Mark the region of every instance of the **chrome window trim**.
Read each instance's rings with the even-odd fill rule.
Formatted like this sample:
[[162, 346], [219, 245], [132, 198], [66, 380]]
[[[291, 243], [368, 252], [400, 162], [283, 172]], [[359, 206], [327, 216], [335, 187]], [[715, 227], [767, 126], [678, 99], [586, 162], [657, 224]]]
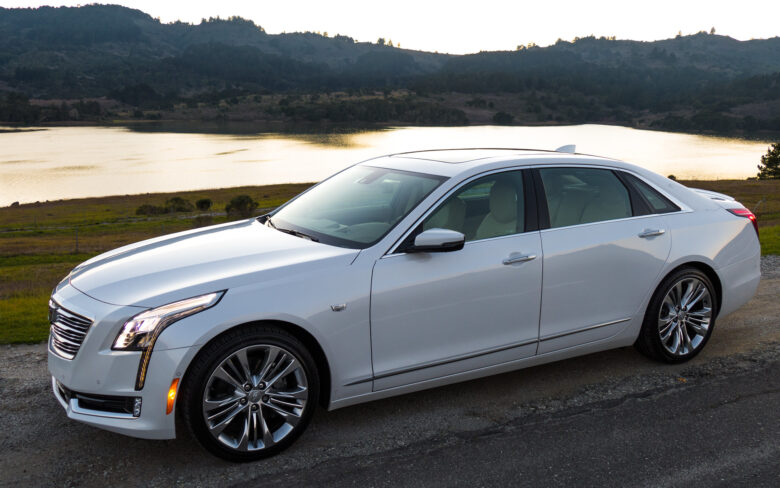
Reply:
[[655, 185], [636, 173], [632, 171], [621, 168], [599, 165], [554, 165], [533, 166], [539, 169], [556, 168], [573, 167], [577, 168], [582, 167], [597, 169], [606, 169], [629, 174], [635, 177], [660, 193], [680, 208], [680, 210], [662, 213], [653, 213], [642, 215], [583, 223], [557, 227], [550, 227], [546, 229], [541, 229], [540, 232], [544, 233], [561, 229], [567, 229], [575, 227], [582, 227], [614, 222], [619, 222], [628, 221], [646, 218], [694, 212], [691, 208], [661, 190]]
[[475, 174], [460, 182], [432, 204], [389, 248], [379, 259], [406, 255], [406, 252], [397, 252], [398, 248], [416, 227], [438, 208], [438, 206], [463, 186], [479, 178], [497, 173], [513, 171], [520, 171], [526, 169], [564, 168], [568, 167], [602, 169], [627, 173], [639, 179], [660, 193], [681, 209], [677, 211], [664, 213], [653, 213], [645, 215], [593, 222], [524, 232], [466, 242], [465, 245], [472, 243], [515, 236], [532, 232], [544, 232], [553, 230], [612, 222], [624, 221], [655, 216], [680, 214], [694, 212], [691, 208], [650, 182], [642, 176], [631, 170], [616, 166], [610, 166], [606, 164], [589, 163], [577, 164], [549, 164], [531, 163], [509, 166], [490, 170]]

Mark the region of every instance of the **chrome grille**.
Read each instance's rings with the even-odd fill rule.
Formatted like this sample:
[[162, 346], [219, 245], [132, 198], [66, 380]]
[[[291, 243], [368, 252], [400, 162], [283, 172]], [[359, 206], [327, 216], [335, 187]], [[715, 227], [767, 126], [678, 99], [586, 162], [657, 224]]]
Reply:
[[77, 353], [92, 323], [91, 320], [68, 310], [62, 307], [51, 299], [49, 305], [49, 320], [51, 324], [50, 346], [53, 352], [62, 357], [68, 359], [73, 359]]

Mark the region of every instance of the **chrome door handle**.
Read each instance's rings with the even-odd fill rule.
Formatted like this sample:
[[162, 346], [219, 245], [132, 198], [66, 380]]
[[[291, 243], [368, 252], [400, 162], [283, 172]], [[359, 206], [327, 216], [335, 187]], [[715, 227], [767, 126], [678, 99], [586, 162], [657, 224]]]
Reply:
[[652, 237], [662, 235], [665, 233], [665, 229], [647, 229], [637, 235], [641, 238], [645, 238]]
[[504, 265], [509, 265], [523, 262], [530, 261], [536, 258], [536, 255], [520, 255], [516, 256], [511, 256], [507, 258], [502, 261]]

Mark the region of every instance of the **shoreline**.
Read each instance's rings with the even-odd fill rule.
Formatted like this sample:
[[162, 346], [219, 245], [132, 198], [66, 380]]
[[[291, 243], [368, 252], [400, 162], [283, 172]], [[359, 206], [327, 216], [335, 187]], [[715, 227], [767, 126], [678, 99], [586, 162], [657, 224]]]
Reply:
[[[312, 122], [279, 119], [237, 120], [218, 120], [178, 118], [153, 119], [117, 118], [109, 120], [98, 120], [41, 122], [36, 124], [24, 124], [0, 121], [0, 134], [7, 133], [74, 127], [85, 128], [139, 128], [160, 129], [158, 132], [218, 134], [222, 133], [247, 134], [265, 134], [270, 133], [293, 134], [345, 133], [367, 131], [378, 131], [406, 127], [566, 127], [590, 125], [597, 125], [667, 133], [732, 139], [770, 144], [780, 140], [780, 131], [757, 131], [747, 134], [743, 131], [679, 130], [655, 126], [647, 123], [626, 124], [613, 121], [535, 121], [525, 120], [521, 123], [497, 124], [489, 121], [471, 122], [464, 124], [426, 124], [395, 121], [368, 123], [344, 123], [327, 120]], [[236, 131], [224, 130], [230, 128], [244, 128]]]

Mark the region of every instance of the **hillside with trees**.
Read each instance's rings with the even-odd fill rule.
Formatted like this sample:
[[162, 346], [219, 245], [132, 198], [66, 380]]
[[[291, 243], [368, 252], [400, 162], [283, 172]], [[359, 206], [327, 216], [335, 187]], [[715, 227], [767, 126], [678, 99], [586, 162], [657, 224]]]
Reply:
[[138, 10], [118, 6], [92, 5], [72, 8], [0, 9], [0, 121], [25, 124], [144, 119], [368, 123], [459, 124], [475, 123], [542, 124], [596, 122], [687, 131], [753, 134], [780, 131], [780, 38], [739, 41], [710, 31], [653, 42], [628, 41], [594, 36], [559, 42], [549, 47], [519, 46], [514, 51], [486, 52], [459, 56], [402, 49], [381, 38], [375, 43], [357, 42], [348, 36], [313, 33], [269, 34], [254, 22], [240, 18], [205, 19], [199, 24], [163, 23]]

